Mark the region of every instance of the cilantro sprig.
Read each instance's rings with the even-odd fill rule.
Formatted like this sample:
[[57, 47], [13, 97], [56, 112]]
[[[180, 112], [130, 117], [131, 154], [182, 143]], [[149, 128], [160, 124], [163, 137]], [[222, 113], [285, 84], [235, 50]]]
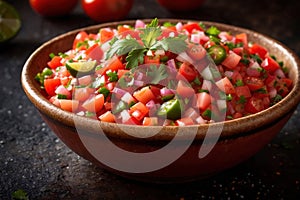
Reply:
[[142, 44], [134, 38], [129, 35], [124, 38], [120, 39], [114, 38], [111, 43], [111, 46], [106, 55], [106, 59], [109, 59], [115, 55], [120, 56], [126, 55], [126, 62], [127, 60], [126, 69], [132, 69], [136, 67], [144, 62], [144, 57], [146, 52], [150, 51], [161, 50], [169, 51], [178, 54], [186, 50], [187, 46], [186, 40], [188, 36], [182, 35], [171, 37], [167, 37], [159, 39], [163, 31], [159, 25], [157, 17], [155, 18], [144, 28], [140, 29], [141, 33], [140, 36]]

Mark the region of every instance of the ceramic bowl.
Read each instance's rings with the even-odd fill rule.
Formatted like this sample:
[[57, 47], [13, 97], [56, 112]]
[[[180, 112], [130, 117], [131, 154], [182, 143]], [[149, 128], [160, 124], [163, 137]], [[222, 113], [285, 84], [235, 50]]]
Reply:
[[[274, 39], [250, 30], [229, 25], [212, 22], [203, 22], [209, 26], [214, 25], [220, 29], [236, 33], [244, 32], [248, 34], [249, 41], [253, 41], [263, 45], [275, 56], [289, 67], [289, 77], [293, 80], [294, 85], [290, 93], [281, 101], [272, 107], [253, 115], [225, 122], [194, 126], [178, 127], [149, 127], [125, 125], [110, 123], [105, 123], [64, 111], [50, 103], [45, 97], [43, 92], [34, 77], [39, 72], [43, 69], [49, 59], [49, 54], [63, 52], [71, 48], [74, 37], [79, 31], [96, 32], [103, 27], [115, 27], [119, 24], [134, 24], [134, 21], [123, 21], [97, 25], [75, 30], [61, 35], [45, 43], [32, 53], [25, 64], [22, 73], [21, 78], [23, 89], [30, 100], [38, 110], [45, 121], [57, 136], [71, 149], [77, 154], [111, 172], [137, 180], [166, 183], [167, 182], [180, 182], [193, 180], [210, 176], [232, 167], [244, 161], [258, 152], [276, 136], [290, 118], [300, 101], [300, 62], [298, 57], [287, 47]], [[179, 20], [169, 19], [164, 19], [159, 22], [167, 21], [176, 22]], [[180, 20], [182, 22], [188, 21]]]

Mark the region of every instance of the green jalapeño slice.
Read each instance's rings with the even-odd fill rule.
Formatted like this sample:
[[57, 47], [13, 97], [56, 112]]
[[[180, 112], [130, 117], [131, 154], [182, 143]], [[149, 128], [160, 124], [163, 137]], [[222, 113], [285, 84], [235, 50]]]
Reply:
[[167, 119], [176, 120], [181, 118], [181, 108], [180, 101], [177, 99], [172, 99], [168, 101], [163, 103], [158, 110], [157, 115], [163, 117], [165, 116]]

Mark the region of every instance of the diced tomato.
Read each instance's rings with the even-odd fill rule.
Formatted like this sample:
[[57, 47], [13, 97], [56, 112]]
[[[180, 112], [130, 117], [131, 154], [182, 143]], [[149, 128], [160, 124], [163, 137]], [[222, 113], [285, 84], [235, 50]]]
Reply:
[[281, 78], [283, 79], [279, 79], [287, 86], [285, 87], [289, 88], [293, 85], [293, 81], [291, 79], [287, 78]]
[[56, 69], [58, 67], [62, 66], [61, 62], [62, 58], [59, 56], [55, 56], [51, 59], [52, 60], [48, 62], [47, 65], [52, 69]]
[[61, 109], [66, 110], [64, 111], [74, 112], [78, 109], [79, 103], [79, 101], [75, 100], [64, 99], [60, 99], [59, 101]]
[[151, 100], [155, 100], [156, 98], [149, 86], [146, 86], [139, 90], [134, 92], [133, 95], [137, 100], [145, 104], [149, 102]]
[[116, 71], [120, 69], [125, 69], [124, 65], [123, 64], [117, 56], [115, 56], [113, 57], [106, 63], [105, 62], [105, 66], [97, 70], [96, 69], [96, 74], [97, 74], [101, 75], [106, 74], [107, 70]]
[[235, 93], [235, 89], [231, 82], [230, 81], [227, 77], [225, 77], [216, 82], [216, 84], [219, 89], [227, 94], [233, 94]]
[[160, 56], [144, 56], [144, 63], [147, 64], [160, 64]]
[[267, 53], [268, 52], [266, 48], [256, 43], [253, 44], [253, 46], [252, 44], [248, 50], [250, 54], [254, 54], [255, 56], [255, 54], [261, 56], [259, 57], [263, 59], [264, 57], [265, 59], [265, 56]]
[[149, 110], [146, 106], [146, 105], [141, 102], [139, 102], [135, 104], [131, 107], [130, 106], [129, 114], [139, 121], [141, 121], [147, 114], [148, 116]]
[[197, 76], [197, 73], [195, 69], [190, 65], [186, 63], [182, 63], [179, 69], [179, 73], [184, 77], [190, 82], [194, 80]]
[[245, 96], [243, 97], [248, 98], [252, 96], [248, 86], [247, 85], [245, 86], [239, 86], [235, 88], [236, 94], [238, 97]]
[[246, 33], [239, 33], [241, 34], [237, 34], [235, 38], [236, 38], [236, 44], [241, 43], [243, 43], [244, 50], [245, 49], [249, 48], [248, 47], [248, 38]]
[[94, 89], [92, 88], [86, 87], [82, 88], [78, 87], [80, 88], [75, 88], [73, 92], [73, 98], [74, 100], [83, 101], [87, 100], [90, 96], [90, 95], [94, 93]]
[[200, 45], [193, 44], [189, 44], [189, 46], [187, 50], [187, 54], [194, 60], [197, 61], [203, 59], [206, 54], [207, 53], [205, 49]]
[[158, 118], [156, 117], [144, 117], [142, 125], [143, 124], [145, 126], [153, 126], [158, 125]]
[[60, 79], [56, 79], [54, 78], [52, 79], [45, 79], [44, 82], [44, 86], [46, 91], [49, 96], [53, 96], [56, 95], [55, 91], [56, 89], [61, 83]]
[[235, 71], [237, 70], [233, 71], [231, 78], [232, 81], [235, 85], [237, 81], [241, 81], [243, 79], [241, 74], [237, 71]]
[[263, 87], [264, 85], [263, 79], [262, 81], [261, 79], [256, 77], [251, 77], [249, 76], [245, 78], [244, 81], [247, 86], [248, 86], [251, 91], [254, 91], [259, 89]]
[[124, 32], [132, 30], [129, 26], [123, 25], [119, 25], [117, 28], [119, 34]]
[[280, 69], [280, 65], [272, 58], [270, 56], [266, 56], [266, 57], [263, 61], [261, 65], [264, 69], [271, 72], [275, 72], [278, 69]]
[[196, 105], [200, 110], [204, 110], [208, 108], [210, 106], [212, 98], [211, 98], [210, 94], [209, 94], [205, 92], [200, 92], [202, 93], [198, 93], [196, 94], [197, 100]]
[[119, 69], [117, 72], [118, 77], [119, 79], [125, 74], [129, 72], [130, 70], [123, 69]]
[[[85, 41], [85, 39], [89, 38], [88, 37], [88, 34], [84, 31], [80, 31], [76, 36], [73, 42], [73, 49], [76, 49], [80, 44], [81, 43]], [[83, 45], [82, 44], [80, 49], [84, 49], [87, 48]]]
[[194, 121], [190, 118], [182, 118], [177, 120], [176, 119], [175, 124], [178, 126], [182, 126], [193, 125], [194, 123]]
[[95, 113], [99, 112], [102, 108], [104, 104], [104, 95], [102, 94], [98, 94], [98, 95], [90, 97], [90, 98], [83, 102], [82, 107], [86, 109], [87, 111], [91, 112], [95, 112]]
[[241, 56], [240, 56], [232, 51], [229, 51], [229, 54], [227, 54], [227, 58], [226, 56], [225, 60], [221, 63], [225, 66], [230, 69], [234, 69], [239, 63], [241, 59]]
[[184, 24], [182, 28], [185, 30], [187, 30], [190, 34], [194, 31], [192, 30], [198, 30], [203, 31], [203, 30], [198, 23], [186, 23], [188, 24]]
[[102, 43], [102, 44], [110, 40], [114, 37], [114, 32], [109, 28], [103, 28], [101, 29], [100, 30], [100, 43]]
[[186, 84], [184, 81], [180, 80], [179, 80], [177, 85], [176, 92], [177, 92], [179, 96], [184, 97], [190, 97], [194, 95], [195, 95], [195, 91], [194, 90], [191, 86]]
[[94, 46], [89, 47], [86, 51], [87, 58], [98, 61], [99, 62], [103, 57], [104, 53], [100, 46], [97, 44], [92, 45]]
[[261, 111], [264, 109], [264, 104], [262, 99], [261, 98], [251, 97], [247, 102], [245, 106], [245, 110], [248, 112], [253, 114]]
[[99, 116], [99, 120], [105, 122], [109, 122], [114, 123], [116, 120], [116, 118], [114, 114], [110, 111], [106, 111], [105, 113]]

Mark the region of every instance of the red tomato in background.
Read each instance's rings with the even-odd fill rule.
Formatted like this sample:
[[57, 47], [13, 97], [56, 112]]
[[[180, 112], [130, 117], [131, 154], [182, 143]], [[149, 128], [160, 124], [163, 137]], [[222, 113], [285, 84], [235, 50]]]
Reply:
[[198, 8], [203, 4], [204, 0], [157, 0], [158, 3], [162, 6], [169, 10], [174, 11], [185, 11], [194, 10]]
[[74, 9], [78, 2], [78, 0], [29, 0], [30, 5], [34, 11], [43, 16], [49, 17], [66, 15], [67, 14], [71, 12]]
[[114, 21], [124, 18], [128, 14], [132, 7], [134, 0], [81, 0], [82, 7], [86, 14], [92, 19], [97, 22]]

